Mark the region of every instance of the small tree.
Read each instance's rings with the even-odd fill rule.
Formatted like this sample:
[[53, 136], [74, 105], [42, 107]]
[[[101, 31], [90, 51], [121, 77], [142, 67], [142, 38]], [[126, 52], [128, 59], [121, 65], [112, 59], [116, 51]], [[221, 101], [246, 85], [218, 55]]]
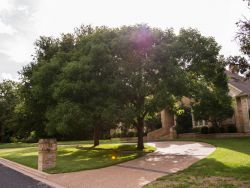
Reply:
[[225, 73], [225, 63], [221, 60], [219, 56], [219, 52], [220, 48], [216, 42], [212, 37], [205, 37], [201, 35], [198, 31], [191, 29], [186, 30], [182, 29], [179, 36], [177, 44], [177, 50], [181, 64], [185, 70], [187, 74], [189, 82], [188, 87], [190, 91], [186, 95], [194, 101], [193, 106], [194, 114], [196, 119], [203, 119], [211, 121], [215, 124], [223, 120], [224, 119], [232, 116], [231, 97], [227, 95], [229, 90], [227, 83], [227, 77]]

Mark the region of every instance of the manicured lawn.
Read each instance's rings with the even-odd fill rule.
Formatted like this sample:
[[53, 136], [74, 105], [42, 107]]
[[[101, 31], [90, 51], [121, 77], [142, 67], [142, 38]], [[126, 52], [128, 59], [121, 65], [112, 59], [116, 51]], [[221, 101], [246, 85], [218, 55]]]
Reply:
[[212, 154], [206, 158], [196, 163], [187, 169], [177, 173], [165, 176], [160, 178], [156, 181], [146, 186], [148, 188], [161, 188], [165, 187], [174, 188], [202, 188], [211, 188], [250, 188], [250, 138], [235, 138], [227, 139], [206, 139], [192, 140], [195, 141], [201, 141], [209, 143], [217, 147], [216, 151]]
[[[31, 147], [37, 147], [37, 143], [24, 143], [18, 142], [20, 143], [0, 143], [0, 149], [12, 148], [16, 148]], [[91, 144], [94, 142], [91, 140], [86, 140], [84, 141], [60, 141], [59, 140], [58, 145], [72, 145], [87, 144]], [[114, 138], [110, 140], [100, 140], [101, 145], [102, 144], [107, 143], [120, 143], [124, 141], [122, 141], [118, 138]]]
[[[153, 147], [147, 146], [143, 152], [136, 151], [136, 144], [102, 144], [96, 148], [98, 150], [88, 149], [93, 145], [89, 144], [80, 145], [84, 148], [78, 148], [73, 144], [80, 143], [78, 142], [70, 142], [74, 145], [69, 145], [69, 143], [60, 143], [63, 145], [58, 146], [57, 159], [57, 163], [56, 167], [48, 170], [47, 173], [58, 173], [78, 171], [83, 170], [100, 168], [112, 165], [133, 159], [144, 155], [155, 150]], [[26, 147], [18, 148], [13, 148], [11, 144], [12, 148], [2, 149], [0, 149], [0, 157], [31, 167], [37, 169], [37, 164], [38, 156], [37, 147], [33, 147], [32, 143], [30, 148], [28, 144]], [[112, 159], [112, 156], [116, 156], [116, 159]], [[5, 148], [8, 146], [5, 144]]]

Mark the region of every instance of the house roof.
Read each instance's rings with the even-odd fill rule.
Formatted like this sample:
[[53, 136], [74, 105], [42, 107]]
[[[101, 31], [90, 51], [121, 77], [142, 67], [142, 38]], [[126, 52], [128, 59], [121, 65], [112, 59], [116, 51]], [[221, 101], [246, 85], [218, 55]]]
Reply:
[[235, 87], [236, 88], [242, 92], [238, 95], [249, 95], [250, 93], [250, 79], [246, 79], [243, 77], [235, 73], [233, 73], [229, 71], [226, 70], [226, 74], [227, 74], [229, 81], [228, 79], [228, 83]]

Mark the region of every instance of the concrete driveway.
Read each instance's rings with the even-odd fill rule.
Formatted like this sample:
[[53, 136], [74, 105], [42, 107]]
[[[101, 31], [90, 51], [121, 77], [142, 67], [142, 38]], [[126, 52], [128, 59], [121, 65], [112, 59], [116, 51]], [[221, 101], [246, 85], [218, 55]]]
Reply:
[[153, 153], [149, 154], [143, 157], [130, 161], [116, 165], [100, 169], [69, 173], [50, 175], [48, 178], [48, 180], [68, 188], [138, 188], [151, 182], [164, 175], [182, 170], [188, 167], [197, 161], [204, 158], [210, 154], [215, 151], [215, 147], [211, 145], [204, 143], [194, 142], [172, 141], [167, 141], [165, 142], [158, 142], [148, 143], [148, 144], [156, 147], [158, 149]]

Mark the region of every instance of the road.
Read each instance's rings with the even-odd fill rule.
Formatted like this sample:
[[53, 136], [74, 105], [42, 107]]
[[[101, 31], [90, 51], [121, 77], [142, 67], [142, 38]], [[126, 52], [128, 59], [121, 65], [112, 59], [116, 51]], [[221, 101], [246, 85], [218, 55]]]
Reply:
[[21, 173], [11, 169], [7, 167], [0, 164], [0, 188], [51, 188], [51, 187], [43, 183], [36, 180]]

